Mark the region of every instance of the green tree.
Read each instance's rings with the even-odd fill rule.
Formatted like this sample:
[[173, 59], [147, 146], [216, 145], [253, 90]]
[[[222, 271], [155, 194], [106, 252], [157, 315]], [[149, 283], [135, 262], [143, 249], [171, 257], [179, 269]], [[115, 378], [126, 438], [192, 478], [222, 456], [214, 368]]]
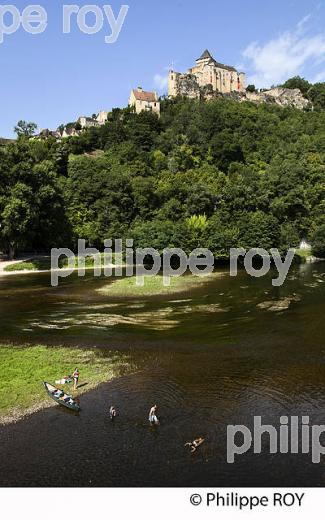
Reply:
[[27, 246], [28, 242], [33, 238], [33, 221], [35, 217], [35, 209], [32, 202], [33, 198], [33, 194], [31, 188], [22, 183], [17, 183], [10, 191], [8, 196], [3, 206], [1, 214], [1, 237], [4, 244], [8, 248], [10, 260], [14, 258], [17, 248]]
[[37, 124], [32, 122], [27, 122], [23, 120], [20, 120], [15, 127], [14, 130], [18, 137], [25, 137], [29, 138], [33, 136], [34, 135], [37, 128]]
[[312, 252], [316, 257], [325, 258], [325, 224], [321, 224], [317, 229], [314, 235], [312, 243]]
[[324, 82], [322, 83], [317, 83], [312, 86], [309, 90], [308, 93], [308, 97], [313, 104], [316, 109], [324, 110], [325, 108], [325, 84]]
[[289, 79], [282, 85], [284, 88], [295, 89], [299, 89], [306, 98], [308, 93], [308, 92], [311, 86], [311, 84], [304, 78], [299, 77], [301, 76], [296, 76]]

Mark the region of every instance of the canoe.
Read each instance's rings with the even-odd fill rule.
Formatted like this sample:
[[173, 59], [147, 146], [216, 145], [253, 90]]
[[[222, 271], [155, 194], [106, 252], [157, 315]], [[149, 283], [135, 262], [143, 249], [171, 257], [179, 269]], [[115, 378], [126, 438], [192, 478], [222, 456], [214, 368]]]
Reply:
[[[56, 403], [69, 409], [75, 411], [79, 412], [80, 411], [80, 407], [72, 397], [66, 394], [61, 390], [46, 382], [44, 382], [44, 386], [48, 394]], [[55, 395], [59, 393], [60, 391], [60, 395]]]

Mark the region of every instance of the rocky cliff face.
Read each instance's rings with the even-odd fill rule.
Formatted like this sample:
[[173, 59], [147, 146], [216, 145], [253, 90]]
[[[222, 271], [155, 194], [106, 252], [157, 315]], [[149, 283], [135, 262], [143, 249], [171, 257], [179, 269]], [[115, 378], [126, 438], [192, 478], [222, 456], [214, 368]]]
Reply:
[[279, 87], [262, 92], [254, 93], [246, 92], [241, 100], [244, 101], [249, 101], [257, 103], [261, 103], [265, 102], [270, 103], [274, 103], [283, 107], [293, 107], [302, 110], [308, 107], [310, 103], [307, 99], [305, 99], [299, 89], [291, 89]]
[[239, 92], [235, 91], [229, 94], [223, 94], [213, 91], [212, 85], [208, 85], [200, 89], [195, 76], [188, 74], [183, 74], [178, 79], [178, 93], [182, 96], [196, 99], [209, 100], [218, 97], [229, 97], [239, 102], [244, 102], [249, 101], [257, 104], [266, 103], [270, 103], [285, 107], [291, 107], [302, 110], [310, 106], [310, 102], [304, 98], [300, 90], [298, 89], [291, 89], [280, 87], [273, 88], [262, 92]]
[[195, 76], [190, 74], [180, 74], [177, 79], [177, 85], [178, 95], [194, 99], [199, 99], [201, 96], [200, 88], [198, 84]]

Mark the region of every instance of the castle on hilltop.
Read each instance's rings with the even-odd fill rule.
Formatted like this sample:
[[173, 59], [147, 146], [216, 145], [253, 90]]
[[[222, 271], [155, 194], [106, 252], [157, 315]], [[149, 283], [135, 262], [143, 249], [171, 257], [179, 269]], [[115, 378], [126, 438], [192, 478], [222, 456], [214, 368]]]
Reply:
[[168, 96], [173, 97], [180, 95], [192, 98], [200, 98], [201, 88], [208, 88], [214, 92], [226, 93], [237, 92], [244, 92], [246, 85], [246, 77], [245, 73], [237, 71], [234, 67], [217, 62], [213, 57], [208, 50], [205, 50], [201, 57], [196, 60], [196, 65], [188, 70], [185, 74], [173, 71], [169, 71], [168, 82]]
[[[187, 73], [181, 73], [170, 69], [168, 77], [168, 97], [173, 98], [180, 96], [203, 100], [215, 99], [217, 93], [224, 94], [231, 94], [230, 98], [238, 102], [251, 102], [256, 104], [269, 103], [284, 107], [291, 107], [301, 110], [312, 108], [311, 104], [298, 89], [279, 87], [257, 90], [255, 88], [246, 90], [246, 76], [244, 72], [238, 72], [234, 67], [217, 62], [212, 56], [209, 51], [205, 50], [201, 57], [196, 60], [196, 65], [189, 69]], [[90, 117], [80, 116], [77, 121], [63, 125], [53, 132], [46, 128], [33, 138], [53, 138], [59, 141], [63, 139], [80, 135], [85, 130], [95, 127], [101, 127], [108, 123], [109, 112], [103, 110]], [[161, 109], [161, 99], [156, 92], [146, 91], [139, 87], [131, 91], [128, 106], [137, 114], [144, 112], [150, 112], [160, 117]]]

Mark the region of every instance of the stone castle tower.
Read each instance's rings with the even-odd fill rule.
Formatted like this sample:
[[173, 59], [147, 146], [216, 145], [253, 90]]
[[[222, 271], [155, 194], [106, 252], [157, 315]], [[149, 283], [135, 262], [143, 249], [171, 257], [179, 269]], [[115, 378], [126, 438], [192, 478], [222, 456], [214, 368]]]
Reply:
[[200, 97], [200, 88], [210, 86], [214, 92], [227, 93], [235, 92], [245, 92], [246, 75], [242, 72], [238, 72], [234, 67], [217, 62], [207, 49], [196, 61], [196, 65], [188, 70], [188, 72], [184, 74], [172, 70], [169, 72], [168, 85], [168, 96], [175, 97], [178, 95], [183, 95], [189, 97], [196, 98]]

